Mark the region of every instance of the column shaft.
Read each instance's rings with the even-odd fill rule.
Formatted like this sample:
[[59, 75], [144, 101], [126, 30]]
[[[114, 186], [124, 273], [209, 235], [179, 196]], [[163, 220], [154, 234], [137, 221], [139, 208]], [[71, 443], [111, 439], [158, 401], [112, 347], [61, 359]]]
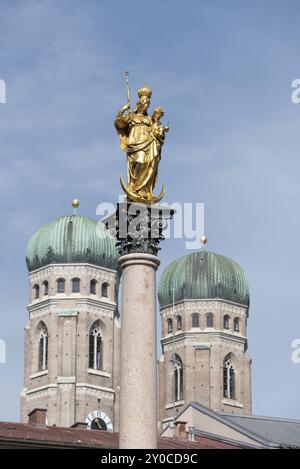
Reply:
[[118, 259], [122, 270], [122, 306], [121, 317], [122, 321], [121, 332], [121, 371], [120, 394], [120, 448], [157, 448], [157, 384], [156, 299], [156, 271], [160, 261], [155, 255], [142, 253], [125, 254]]

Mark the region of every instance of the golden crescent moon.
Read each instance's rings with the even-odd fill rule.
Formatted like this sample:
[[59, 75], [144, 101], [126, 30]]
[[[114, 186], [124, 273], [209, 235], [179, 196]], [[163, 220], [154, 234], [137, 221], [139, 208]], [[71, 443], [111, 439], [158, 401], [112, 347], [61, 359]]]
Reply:
[[163, 184], [160, 194], [157, 196], [153, 195], [151, 199], [144, 199], [141, 197], [139, 197], [131, 191], [129, 190], [124, 181], [121, 175], [120, 177], [120, 183], [122, 188], [126, 194], [129, 200], [133, 202], [138, 202], [150, 205], [156, 203], [157, 203], [165, 196], [166, 190], [165, 186]]

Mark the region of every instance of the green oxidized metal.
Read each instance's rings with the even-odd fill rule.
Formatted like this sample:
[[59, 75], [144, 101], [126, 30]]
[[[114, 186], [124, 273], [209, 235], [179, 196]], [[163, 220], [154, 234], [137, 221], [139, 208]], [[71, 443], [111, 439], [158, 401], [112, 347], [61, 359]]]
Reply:
[[118, 255], [115, 246], [115, 241], [109, 233], [104, 228], [102, 224], [88, 218], [77, 215], [63, 216], [51, 222], [44, 225], [34, 233], [28, 244], [26, 254], [26, 261], [29, 272], [52, 263], [88, 263], [116, 270], [117, 268], [117, 259]]
[[159, 288], [159, 301], [161, 307], [172, 304], [173, 300], [173, 289], [174, 291], [174, 301], [177, 302], [186, 299], [222, 299], [249, 306], [249, 288], [247, 280], [243, 270], [236, 262], [229, 258], [212, 252], [202, 250], [180, 258], [170, 264], [164, 271], [161, 277]]

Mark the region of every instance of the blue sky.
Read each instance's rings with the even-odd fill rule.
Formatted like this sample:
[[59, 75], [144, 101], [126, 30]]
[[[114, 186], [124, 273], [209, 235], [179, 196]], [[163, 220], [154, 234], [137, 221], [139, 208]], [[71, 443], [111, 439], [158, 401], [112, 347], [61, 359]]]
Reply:
[[[24, 257], [27, 242], [32, 233], [44, 223], [70, 212], [70, 200], [77, 195], [81, 201], [80, 213], [95, 218], [96, 206], [102, 202], [115, 202], [119, 193], [119, 175], [125, 172], [125, 162], [113, 125], [114, 114], [125, 103], [124, 70], [129, 69], [132, 94], [146, 81], [153, 89], [153, 106], [163, 105], [171, 127], [164, 149], [160, 170], [160, 182], [167, 185], [167, 202], [189, 202], [204, 201], [206, 232], [209, 238], [208, 249], [232, 257], [245, 269], [251, 287], [251, 304], [248, 334], [250, 352], [253, 358], [253, 413], [300, 418], [300, 366], [291, 362], [291, 341], [300, 337], [300, 313], [298, 304], [300, 252], [299, 248], [300, 160], [300, 106], [291, 102], [291, 82], [300, 76], [299, 41], [300, 2], [296, 1], [257, 0], [193, 1], [109, 2], [68, 0], [28, 1], [0, 0], [1, 21], [0, 34], [0, 76], [7, 84], [7, 104], [0, 104], [0, 210], [1, 216], [0, 247], [1, 251], [0, 278], [1, 291], [0, 336], [7, 344], [7, 364], [0, 364], [0, 420], [19, 420], [19, 398], [23, 377], [23, 329], [27, 320], [27, 274]], [[162, 269], [173, 259], [185, 254], [185, 240], [170, 240], [165, 242], [161, 253]]]

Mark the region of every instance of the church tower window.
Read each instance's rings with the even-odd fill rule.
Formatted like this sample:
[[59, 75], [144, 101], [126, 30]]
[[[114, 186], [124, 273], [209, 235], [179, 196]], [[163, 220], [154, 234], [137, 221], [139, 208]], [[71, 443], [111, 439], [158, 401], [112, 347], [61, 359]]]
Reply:
[[61, 278], [57, 280], [57, 293], [64, 293], [65, 291], [65, 280], [62, 278]]
[[181, 401], [183, 398], [183, 366], [181, 358], [176, 354], [174, 354], [172, 359], [171, 362], [173, 362], [174, 371], [173, 372], [173, 381], [174, 397], [174, 401]]
[[223, 328], [225, 329], [229, 329], [229, 327], [230, 317], [227, 315], [225, 315], [223, 319]]
[[235, 332], [239, 332], [240, 330], [240, 322], [239, 318], [235, 318], [234, 321], [234, 330]]
[[206, 316], [206, 327], [212, 327], [210, 328], [214, 327], [214, 317], [212, 313], [208, 313]]
[[90, 330], [89, 343], [89, 368], [97, 370], [101, 370], [103, 361], [103, 347], [101, 335], [101, 331], [99, 321], [96, 321], [92, 326]]
[[41, 322], [38, 327], [39, 331], [39, 343], [38, 370], [40, 371], [47, 370], [48, 366], [48, 331], [46, 325], [42, 322]]
[[40, 289], [38, 284], [34, 285], [34, 298], [37, 299], [39, 298], [39, 295]]
[[44, 291], [44, 296], [47, 296], [49, 291], [49, 286], [48, 281], [44, 281], [43, 283]]
[[170, 317], [167, 321], [167, 329], [168, 333], [172, 333], [173, 331], [173, 322], [171, 318]]
[[80, 279], [78, 278], [73, 278], [72, 281], [72, 293], [80, 293]]
[[97, 281], [93, 279], [92, 281], [91, 279], [90, 286], [90, 294], [94, 294], [95, 296], [96, 292], [96, 287]]
[[195, 328], [193, 327], [198, 328], [199, 326], [199, 314], [197, 313], [193, 313], [192, 316], [192, 327]]
[[182, 318], [179, 314], [176, 319], [177, 323], [177, 330], [181, 330], [182, 328]]
[[102, 297], [108, 297], [108, 283], [103, 283], [101, 289], [101, 293]]
[[232, 399], [236, 398], [235, 397], [235, 375], [234, 366], [231, 358], [229, 354], [225, 358], [223, 366], [223, 393], [224, 397]]

